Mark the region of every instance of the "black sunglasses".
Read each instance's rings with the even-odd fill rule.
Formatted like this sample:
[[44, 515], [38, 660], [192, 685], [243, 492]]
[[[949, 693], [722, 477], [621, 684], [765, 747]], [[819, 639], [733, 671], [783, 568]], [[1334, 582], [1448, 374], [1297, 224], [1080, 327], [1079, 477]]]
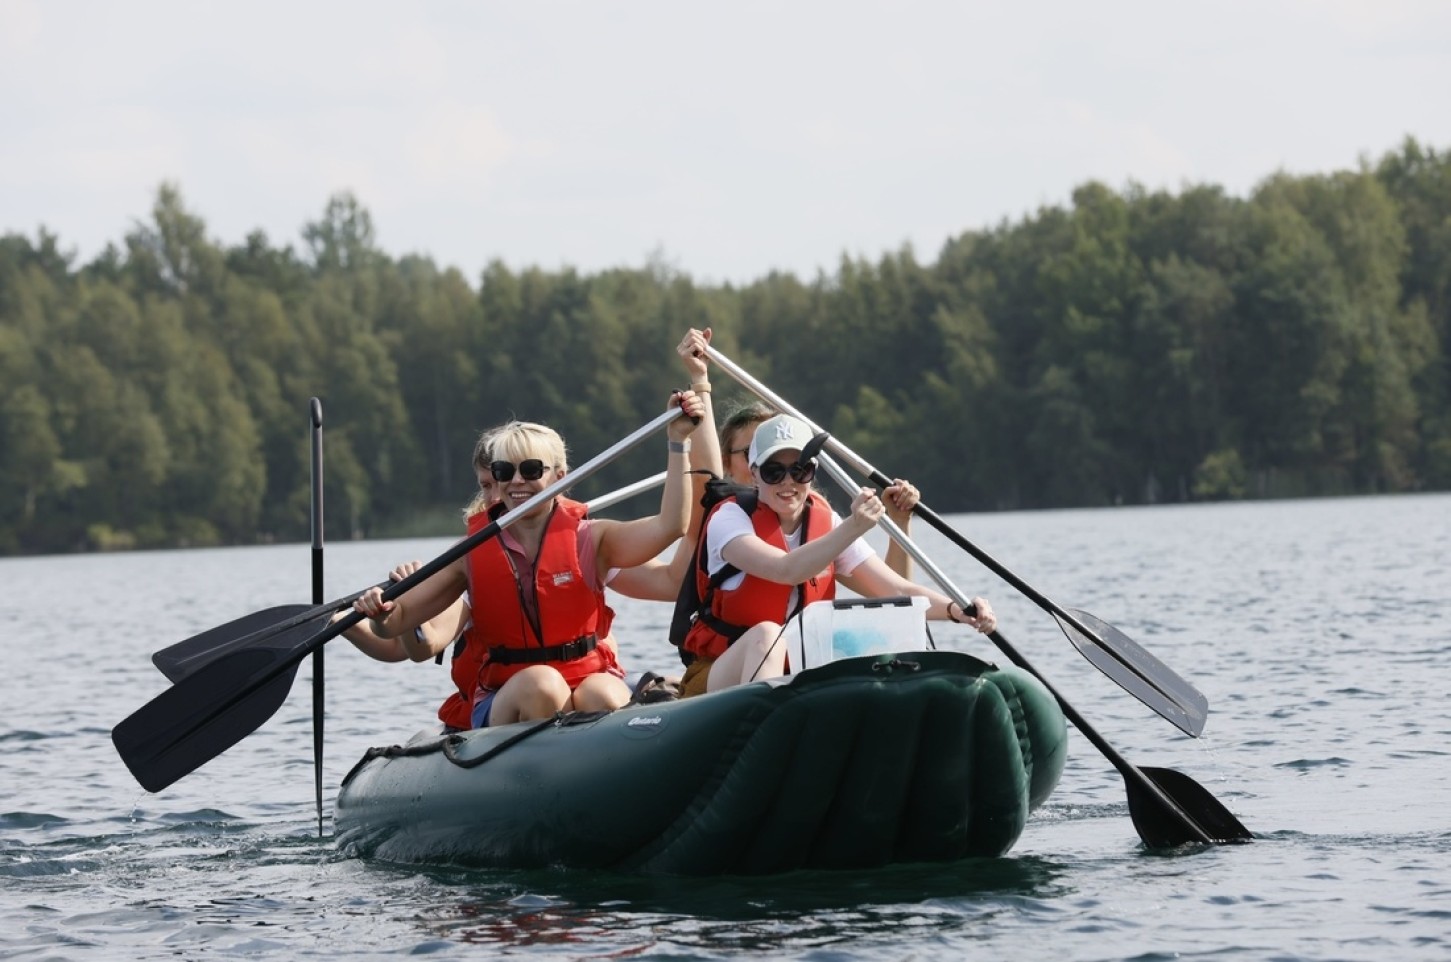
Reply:
[[788, 473], [794, 481], [804, 484], [811, 482], [814, 478], [817, 466], [815, 460], [810, 460], [805, 463], [798, 462], [788, 465], [778, 461], [768, 461], [757, 466], [757, 470], [762, 481], [767, 484], [772, 485], [780, 483]]
[[[541, 459], [531, 458], [520, 462], [517, 467], [518, 473], [524, 481], [534, 481], [542, 477], [546, 468]], [[516, 467], [512, 462], [501, 460], [495, 460], [488, 467], [494, 480], [501, 483], [509, 482], [515, 477]]]

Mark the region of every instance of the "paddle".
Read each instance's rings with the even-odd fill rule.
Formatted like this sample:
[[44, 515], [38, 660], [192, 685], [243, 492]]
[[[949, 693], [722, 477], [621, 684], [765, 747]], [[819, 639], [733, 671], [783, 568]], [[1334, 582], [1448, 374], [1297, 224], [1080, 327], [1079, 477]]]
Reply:
[[[1074, 646], [1095, 666], [1140, 701], [1192, 737], [1200, 736], [1207, 718], [1207, 698], [1188, 682], [1117, 629], [1084, 612], [1059, 607], [983, 551], [975, 546], [920, 501], [913, 512], [1055, 617]], [[707, 348], [707, 356], [750, 391], [777, 410], [795, 416], [819, 432], [821, 428], [714, 348]], [[832, 436], [827, 442], [828, 449], [882, 488], [891, 484], [891, 478], [872, 466]]]
[[[1069, 607], [1066, 612], [1072, 619], [1054, 612], [1055, 620], [1076, 649], [1098, 669], [1157, 713], [1194, 738], [1200, 736], [1207, 718], [1208, 704], [1205, 696], [1117, 628], [1084, 610]], [[1092, 629], [1093, 637], [1081, 633], [1075, 625], [1082, 625]]]
[[[324, 594], [323, 573], [323, 468], [322, 445], [322, 408], [320, 399], [314, 397], [310, 399], [311, 447], [311, 544], [312, 600], [314, 604], [322, 603]], [[316, 808], [320, 838], [324, 837], [323, 804], [323, 770], [325, 719], [325, 649], [319, 647], [313, 654], [313, 711], [315, 790]]]
[[[112, 729], [113, 744], [139, 783], [148, 791], [158, 792], [231, 747], [266, 722], [285, 701], [300, 660], [364, 618], [355, 611], [321, 628], [297, 648], [283, 652], [272, 646], [237, 649], [204, 665], [147, 703]], [[593, 474], [683, 413], [674, 407], [467, 538], [405, 578], [383, 588], [383, 599], [392, 600], [440, 571], [544, 503]], [[346, 604], [334, 601], [336, 611]]]
[[[300, 604], [277, 606], [252, 613], [152, 653], [153, 664], [172, 682], [179, 682], [221, 656], [246, 648], [290, 649], [323, 626], [334, 613], [352, 605], [364, 591], [325, 604], [310, 606]], [[375, 586], [385, 589], [390, 582], [384, 581]]]
[[[1111, 747], [1054, 687], [996, 630], [988, 636], [1014, 664], [1036, 677], [1054, 697], [1066, 716], [1125, 777], [1131, 818], [1142, 840], [1150, 847], [1167, 847], [1191, 842], [1200, 843], [1244, 841], [1254, 837], [1220, 802], [1187, 776], [1170, 769], [1138, 769]], [[970, 610], [970, 599], [933, 563], [895, 523], [883, 514], [878, 524], [920, 565], [952, 600], [965, 610]], [[818, 462], [846, 493], [855, 494], [859, 487], [829, 455], [821, 454]]]
[[[350, 606], [364, 592], [358, 592], [335, 602], [319, 605], [285, 605], [258, 611], [189, 638], [153, 653], [152, 661], [170, 681], [177, 682], [219, 657], [244, 648], [269, 648], [284, 652], [306, 643], [338, 611]], [[586, 502], [589, 512], [595, 513], [663, 484], [667, 473], [661, 472]], [[375, 587], [387, 588], [390, 582], [385, 580]]]
[[585, 504], [591, 514], [602, 511], [616, 504], [663, 484], [668, 473], [663, 471], [656, 474], [590, 500]]

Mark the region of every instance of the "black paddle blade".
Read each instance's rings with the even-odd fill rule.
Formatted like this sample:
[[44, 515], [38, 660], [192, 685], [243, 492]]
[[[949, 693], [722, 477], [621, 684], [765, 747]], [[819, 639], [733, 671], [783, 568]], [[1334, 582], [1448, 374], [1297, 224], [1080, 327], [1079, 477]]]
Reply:
[[[243, 648], [251, 646], [275, 647], [270, 637], [265, 637], [270, 630], [283, 630], [289, 626], [283, 624], [312, 609], [310, 605], [285, 605], [258, 611], [186, 639], [153, 653], [152, 663], [174, 684], [217, 658]], [[305, 625], [315, 631], [316, 627], [310, 620]], [[331, 612], [322, 612], [318, 617], [328, 616]]]
[[1084, 634], [1055, 612], [1054, 617], [1073, 645], [1098, 669], [1147, 706], [1192, 737], [1198, 737], [1203, 731], [1207, 718], [1208, 705], [1206, 697], [1188, 682], [1114, 626], [1081, 609], [1063, 609], [1098, 636], [1098, 640]]
[[301, 656], [286, 662], [291, 653], [272, 648], [250, 648], [228, 654], [208, 663], [137, 710], [112, 729], [112, 740], [119, 754], [142, 787], [151, 793], [160, 791], [245, 738], [273, 716], [288, 696]]
[[[1208, 841], [1218, 843], [1249, 842], [1254, 835], [1215, 797], [1190, 777], [1173, 769], [1153, 767], [1143, 767], [1138, 769], [1160, 792], [1155, 792], [1130, 777], [1125, 777], [1130, 814], [1139, 835], [1149, 847], [1171, 847], [1187, 843], [1202, 843]], [[1159, 793], [1168, 798], [1167, 804]]]

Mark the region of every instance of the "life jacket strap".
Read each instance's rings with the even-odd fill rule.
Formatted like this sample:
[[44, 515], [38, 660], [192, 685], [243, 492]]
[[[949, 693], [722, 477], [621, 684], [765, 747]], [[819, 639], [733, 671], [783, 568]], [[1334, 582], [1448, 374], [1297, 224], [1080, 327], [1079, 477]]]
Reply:
[[488, 661], [497, 664], [516, 664], [572, 661], [583, 657], [595, 650], [598, 645], [597, 637], [591, 634], [557, 645], [525, 648], [493, 647], [489, 648]]

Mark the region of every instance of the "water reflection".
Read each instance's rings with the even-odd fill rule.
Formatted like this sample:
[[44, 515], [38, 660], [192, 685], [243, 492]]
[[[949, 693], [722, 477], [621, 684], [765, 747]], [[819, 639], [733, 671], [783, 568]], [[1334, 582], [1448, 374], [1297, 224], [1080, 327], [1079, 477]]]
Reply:
[[736, 950], [798, 948], [901, 935], [905, 926], [918, 938], [937, 925], [959, 933], [966, 919], [985, 918], [1063, 895], [1063, 866], [1040, 857], [967, 860], [947, 865], [903, 865], [867, 872], [802, 872], [764, 878], [735, 877], [700, 879], [550, 872], [431, 872], [432, 880], [451, 891], [437, 911], [412, 916], [431, 939], [505, 946], [541, 946], [626, 940], [645, 951], [647, 942]]

